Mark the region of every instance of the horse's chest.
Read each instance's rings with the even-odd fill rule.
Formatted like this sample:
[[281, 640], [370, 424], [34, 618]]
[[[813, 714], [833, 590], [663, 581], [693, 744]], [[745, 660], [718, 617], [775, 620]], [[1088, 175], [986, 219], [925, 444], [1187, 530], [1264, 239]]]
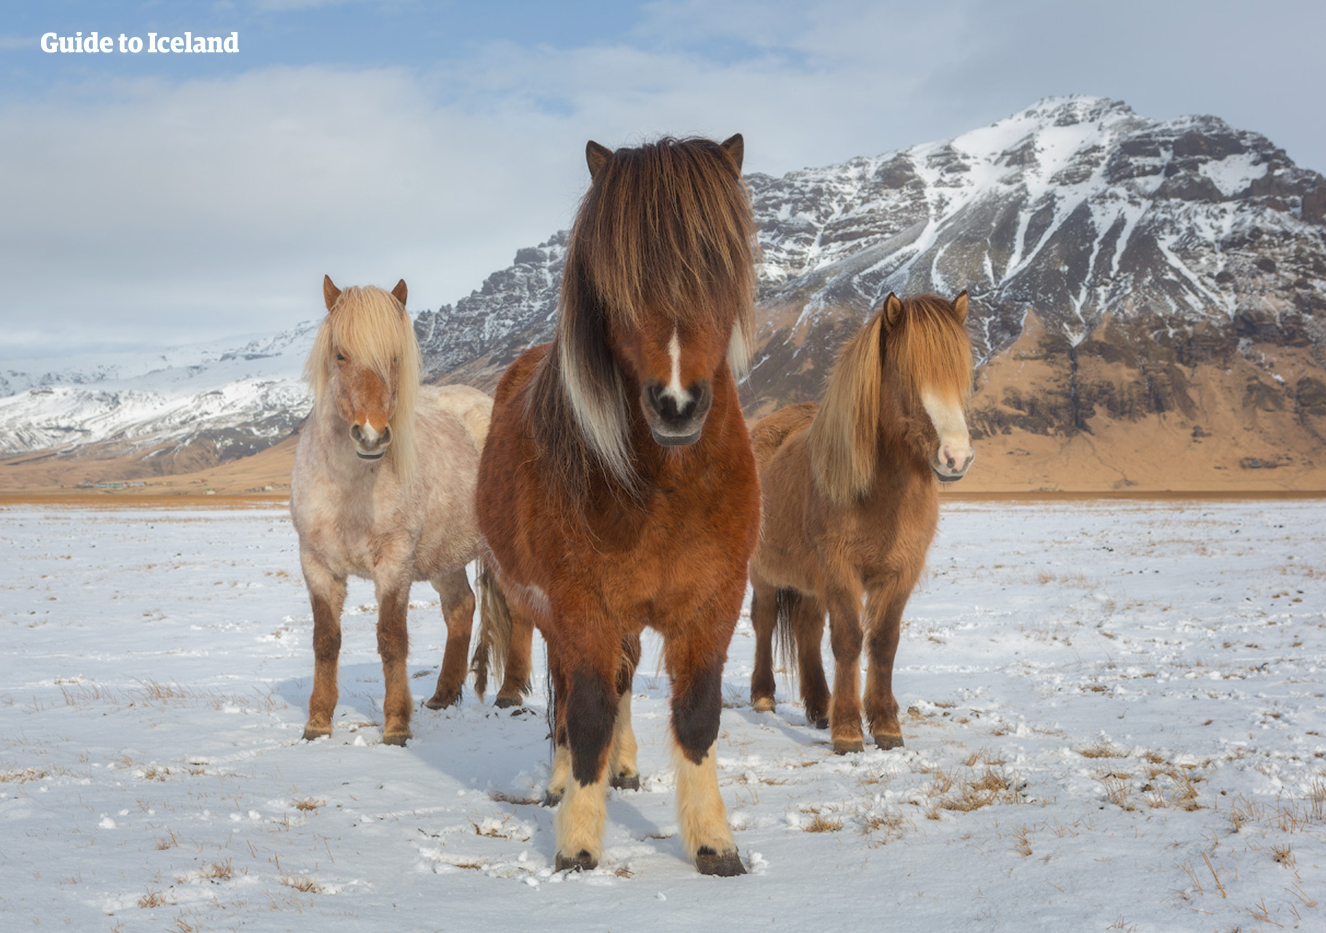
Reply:
[[323, 497], [321, 501], [316, 501], [295, 519], [303, 545], [315, 551], [326, 565], [339, 576], [377, 577], [377, 570], [385, 565], [398, 567], [409, 561], [412, 548], [400, 522], [382, 519], [380, 512], [367, 503], [351, 498]]

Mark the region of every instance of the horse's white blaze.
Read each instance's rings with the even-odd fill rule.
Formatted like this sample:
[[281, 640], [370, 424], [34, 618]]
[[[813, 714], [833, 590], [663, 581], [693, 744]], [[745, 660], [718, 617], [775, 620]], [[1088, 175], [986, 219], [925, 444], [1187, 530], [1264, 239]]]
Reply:
[[969, 433], [961, 405], [954, 399], [943, 397], [928, 389], [921, 392], [922, 403], [939, 437], [939, 448], [936, 454], [936, 461], [940, 469], [951, 475], [960, 475], [970, 464], [973, 454]]
[[671, 364], [670, 380], [664, 389], [662, 394], [671, 397], [676, 404], [679, 410], [691, 401], [691, 394], [681, 385], [681, 348], [678, 331], [674, 328], [668, 347]]
[[676, 788], [679, 831], [686, 851], [693, 859], [701, 847], [707, 847], [719, 854], [735, 852], [736, 844], [727, 820], [726, 809], [718, 786], [716, 762], [716, 743], [710, 747], [700, 763], [695, 765], [673, 740], [673, 756], [676, 769]]

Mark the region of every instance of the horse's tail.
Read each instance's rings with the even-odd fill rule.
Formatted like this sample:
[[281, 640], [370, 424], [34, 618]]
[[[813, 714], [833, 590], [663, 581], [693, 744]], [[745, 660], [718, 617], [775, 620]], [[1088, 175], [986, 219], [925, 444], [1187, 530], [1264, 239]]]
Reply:
[[794, 683], [799, 669], [799, 659], [798, 644], [794, 624], [795, 612], [802, 598], [801, 594], [794, 589], [783, 588], [777, 590], [775, 596], [776, 615], [775, 636], [778, 654], [782, 659], [785, 672], [789, 681]]
[[474, 688], [481, 701], [488, 685], [490, 672], [497, 683], [502, 683], [512, 638], [513, 622], [510, 607], [493, 571], [486, 560], [480, 557], [477, 583], [479, 588], [480, 624], [477, 642], [470, 667], [474, 675]]

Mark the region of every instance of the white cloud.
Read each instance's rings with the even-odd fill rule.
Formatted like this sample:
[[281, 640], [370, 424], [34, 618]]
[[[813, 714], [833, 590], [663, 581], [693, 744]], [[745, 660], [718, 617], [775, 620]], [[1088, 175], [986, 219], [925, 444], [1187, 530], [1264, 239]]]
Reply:
[[[1209, 62], [1222, 19], [1187, 23], [1206, 48], [1165, 41], [1184, 22], [1178, 13], [1154, 10], [1147, 29], [1099, 13], [1074, 21], [1038, 0], [995, 6], [974, 2], [938, 2], [923, 6], [848, 0], [714, 3], [682, 0], [649, 4], [635, 31], [620, 40], [571, 48], [492, 43], [422, 69], [267, 68], [232, 77], [176, 83], [146, 80], [54, 88], [37, 101], [0, 103], [0, 195], [7, 221], [0, 229], [0, 272], [7, 287], [0, 327], [30, 353], [65, 342], [169, 341], [281, 327], [321, 312], [320, 277], [327, 271], [340, 283], [408, 281], [416, 307], [453, 301], [510, 261], [515, 251], [567, 225], [587, 179], [582, 155], [586, 138], [616, 146], [663, 134], [746, 135], [747, 170], [777, 174], [953, 135], [1003, 116], [1044, 95], [1077, 91], [1124, 98], [1143, 114], [1164, 117], [1202, 109], [1247, 125], [1233, 109], [1261, 100], [1258, 128], [1280, 143], [1276, 124], [1320, 134], [1318, 125], [1277, 112], [1308, 113], [1316, 84], [1289, 79], [1290, 56], [1258, 66], [1274, 77], [1274, 94], [1248, 63], [1242, 71]], [[1184, 92], [1183, 68], [1205, 77], [1202, 87]]]

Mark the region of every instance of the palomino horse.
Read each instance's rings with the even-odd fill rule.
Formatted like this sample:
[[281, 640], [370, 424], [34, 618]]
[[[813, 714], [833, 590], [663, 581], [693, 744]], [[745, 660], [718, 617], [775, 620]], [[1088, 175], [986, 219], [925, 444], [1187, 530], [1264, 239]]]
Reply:
[[[772, 639], [777, 626], [787, 655], [796, 663], [807, 719], [820, 727], [830, 726], [834, 751], [844, 753], [863, 749], [858, 665], [864, 641], [868, 658], [865, 710], [873, 740], [884, 749], [904, 744], [891, 680], [904, 606], [918, 578], [938, 522], [938, 483], [960, 480], [974, 459], [963, 411], [971, 389], [971, 345], [965, 329], [967, 298], [965, 291], [952, 302], [931, 294], [900, 300], [890, 293], [883, 307], [844, 348], [831, 375], [822, 405], [807, 403], [785, 407], [758, 422], [751, 433], [761, 479], [764, 519], [759, 546], [749, 567], [753, 593], [751, 614], [757, 641], [750, 696], [756, 711], [774, 710]], [[819, 652], [827, 608], [836, 667], [831, 706]]]
[[458, 701], [465, 674], [475, 600], [464, 566], [479, 556], [480, 544], [473, 504], [478, 464], [491, 413], [491, 398], [468, 386], [426, 387], [419, 385], [420, 355], [410, 319], [403, 308], [408, 291], [403, 280], [389, 293], [374, 287], [338, 289], [327, 276], [323, 291], [328, 311], [304, 370], [314, 395], [314, 407], [299, 440], [291, 484], [291, 513], [299, 535], [301, 564], [313, 609], [315, 672], [304, 739], [328, 735], [337, 699], [337, 673], [347, 576], [373, 579], [379, 608], [377, 635], [385, 682], [383, 742], [402, 746], [410, 736], [411, 697], [406, 669], [408, 596], [412, 581], [429, 580], [439, 594], [448, 634], [435, 694], [426, 704], [436, 710]]
[[744, 873], [719, 792], [716, 765], [723, 664], [744, 596], [746, 564], [756, 542], [759, 518], [758, 480], [733, 376], [745, 368], [753, 310], [753, 220], [740, 169], [744, 144], [739, 134], [724, 142], [670, 139], [613, 152], [591, 141], [586, 148], [592, 183], [580, 207], [569, 242], [554, 341], [523, 353], [501, 379], [480, 471], [478, 518], [514, 616], [534, 620], [546, 642], [554, 696], [554, 763], [548, 802], [558, 802], [556, 869], [594, 868], [601, 857], [606, 785], [639, 786], [629, 699], [643, 625], [659, 631], [672, 687], [672, 728], [680, 830], [684, 847], [701, 873], [727, 875]]

